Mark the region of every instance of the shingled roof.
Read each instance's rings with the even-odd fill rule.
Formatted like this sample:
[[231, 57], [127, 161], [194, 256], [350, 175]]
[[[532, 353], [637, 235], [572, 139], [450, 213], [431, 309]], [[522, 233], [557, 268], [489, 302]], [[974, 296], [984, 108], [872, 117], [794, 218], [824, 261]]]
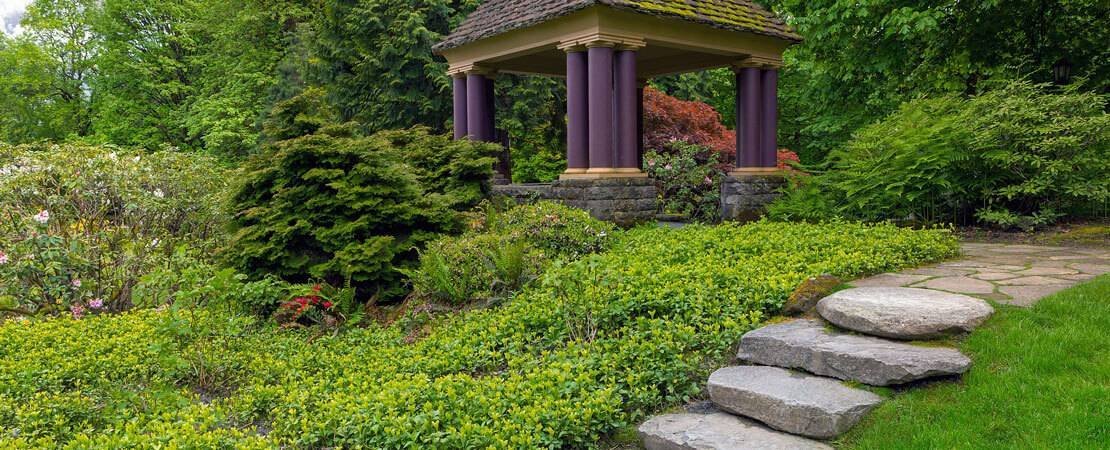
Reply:
[[803, 39], [779, 18], [762, 7], [747, 0], [486, 0], [433, 50], [441, 51], [507, 32], [531, 26], [563, 16], [596, 4], [669, 18], [685, 20], [728, 30], [750, 32], [795, 42], [799, 42]]

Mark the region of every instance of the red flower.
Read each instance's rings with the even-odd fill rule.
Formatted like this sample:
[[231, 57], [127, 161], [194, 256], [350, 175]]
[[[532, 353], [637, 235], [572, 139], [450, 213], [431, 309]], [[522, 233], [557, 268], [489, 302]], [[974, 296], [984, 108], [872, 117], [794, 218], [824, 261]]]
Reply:
[[325, 301], [322, 306], [326, 309], [331, 309], [333, 305], [333, 303], [329, 301]]
[[312, 288], [312, 291], [317, 293], [321, 292], [322, 288], [323, 287], [319, 284], [315, 284]]
[[308, 302], [309, 301], [305, 298], [303, 297], [299, 297], [294, 300], [297, 302], [297, 303], [303, 306], [307, 304]]

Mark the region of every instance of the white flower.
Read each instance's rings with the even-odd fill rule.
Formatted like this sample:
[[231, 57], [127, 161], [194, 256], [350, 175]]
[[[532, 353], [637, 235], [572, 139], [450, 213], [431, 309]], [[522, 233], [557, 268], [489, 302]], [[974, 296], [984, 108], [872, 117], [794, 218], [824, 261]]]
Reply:
[[0, 265], [5, 265], [9, 263], [9, 258], [7, 254], [3, 252], [0, 252]]
[[112, 152], [107, 156], [113, 161], [114, 161], [118, 160], [118, 156], [116, 152]]
[[43, 210], [32, 218], [34, 220], [43, 225], [47, 224], [50, 218], [50, 214], [47, 210]]
[[161, 199], [165, 197], [165, 195], [163, 191], [159, 189], [157, 189], [153, 191], [153, 195], [157, 198]]
[[133, 160], [135, 163], [139, 163], [141, 159], [141, 156], [138, 155], [134, 157]]

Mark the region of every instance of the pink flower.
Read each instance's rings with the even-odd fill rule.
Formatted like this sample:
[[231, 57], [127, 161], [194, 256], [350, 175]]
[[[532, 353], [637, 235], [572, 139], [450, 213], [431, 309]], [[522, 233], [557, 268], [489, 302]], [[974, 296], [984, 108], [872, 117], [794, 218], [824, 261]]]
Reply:
[[71, 281], [71, 284], [74, 289], [79, 288], [82, 286], [82, 283], [80, 279], [75, 279]]
[[706, 185], [711, 185], [713, 184], [713, 180], [710, 177], [706, 176], [704, 181]]
[[43, 210], [32, 218], [40, 224], [44, 225], [48, 223], [50, 218], [50, 214], [47, 210]]
[[664, 167], [665, 170], [670, 170], [672, 169], [672, 165], [668, 163]]
[[88, 302], [88, 306], [92, 309], [99, 309], [103, 308], [104, 304], [103, 300], [99, 298], [94, 298]]
[[9, 258], [7, 254], [1, 251], [0, 252], [0, 265], [4, 265], [9, 263]]
[[86, 311], [85, 307], [79, 304], [75, 304], [71, 305], [70, 309], [74, 319], [79, 319], [83, 317]]
[[648, 166], [650, 167], [654, 167], [656, 163], [654, 159], [650, 159], [652, 160], [648, 160]]

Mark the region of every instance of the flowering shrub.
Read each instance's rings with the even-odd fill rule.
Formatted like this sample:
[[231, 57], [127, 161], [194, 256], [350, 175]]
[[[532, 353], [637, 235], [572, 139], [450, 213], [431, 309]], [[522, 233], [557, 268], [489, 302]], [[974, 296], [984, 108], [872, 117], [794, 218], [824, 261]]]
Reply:
[[[552, 269], [499, 308], [470, 311], [435, 323], [427, 335], [409, 344], [398, 326], [351, 329], [338, 333], [286, 332], [204, 308], [184, 314], [146, 310], [76, 321], [67, 318], [0, 324], [0, 441], [0, 447], [79, 448], [590, 448], [606, 434], [697, 395], [712, 362], [731, 355], [740, 336], [776, 310], [801, 281], [826, 272], [846, 279], [954, 255], [958, 244], [948, 233], [840, 223], [813, 225], [763, 222], [749, 225], [692, 226], [677, 230], [647, 227], [620, 234], [611, 249]], [[220, 395], [206, 397], [197, 391], [198, 372], [225, 383]]]
[[724, 173], [718, 160], [718, 153], [702, 147], [681, 142], [673, 142], [668, 145], [668, 151], [663, 153], [649, 152], [645, 155], [644, 169], [656, 183], [660, 193], [661, 208], [664, 213], [682, 215], [691, 220], [706, 222], [717, 222], [720, 217], [720, 184]]
[[644, 89], [644, 149], [659, 152], [668, 152], [671, 142], [680, 141], [708, 148], [717, 153], [717, 160], [725, 164], [730, 164], [735, 160], [736, 148], [736, 133], [722, 125], [719, 113], [706, 103], [694, 101], [683, 101], [650, 87]]
[[177, 247], [186, 247], [200, 255], [210, 255], [220, 239], [225, 222], [218, 206], [228, 175], [210, 158], [167, 151], [144, 155], [112, 147], [53, 145], [11, 147], [0, 145], [0, 244], [0, 305], [7, 313], [44, 314], [68, 311], [77, 316], [104, 310], [116, 311], [131, 306], [131, 291], [141, 277], [163, 264]]

